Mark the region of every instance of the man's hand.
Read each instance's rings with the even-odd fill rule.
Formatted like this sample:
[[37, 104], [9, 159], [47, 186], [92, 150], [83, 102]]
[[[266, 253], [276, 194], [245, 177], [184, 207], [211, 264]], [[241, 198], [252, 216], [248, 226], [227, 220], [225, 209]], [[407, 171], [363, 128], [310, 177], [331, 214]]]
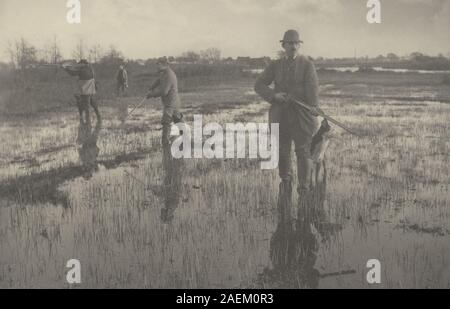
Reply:
[[286, 99], [288, 102], [292, 102], [296, 100], [296, 98], [291, 94], [287, 94], [286, 97]]
[[285, 93], [276, 93], [274, 97], [275, 102], [280, 103], [286, 103], [287, 101], [287, 94]]
[[[316, 117], [320, 116], [324, 114], [322, 110], [317, 106], [309, 106], [308, 112], [312, 115]], [[296, 100], [296, 99], [293, 95], [289, 94], [288, 94], [286, 98], [287, 102], [292, 101], [290, 102], [295, 102]]]

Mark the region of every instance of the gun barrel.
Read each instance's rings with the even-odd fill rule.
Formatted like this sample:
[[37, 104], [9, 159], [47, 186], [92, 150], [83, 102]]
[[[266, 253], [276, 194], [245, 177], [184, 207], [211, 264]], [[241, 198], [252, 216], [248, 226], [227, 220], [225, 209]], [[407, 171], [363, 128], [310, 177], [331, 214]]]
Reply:
[[143, 98], [141, 102], [134, 107], [127, 115], [125, 119], [129, 118], [136, 109], [141, 107], [144, 104], [147, 99], [148, 98]]
[[[346, 131], [354, 135], [361, 137], [360, 134], [349, 128], [342, 123], [323, 113], [324, 112], [319, 112], [320, 116], [321, 116], [329, 121], [334, 124], [340, 127]], [[304, 108], [309, 111], [311, 111], [311, 107], [297, 100], [291, 99], [291, 101], [300, 106]]]

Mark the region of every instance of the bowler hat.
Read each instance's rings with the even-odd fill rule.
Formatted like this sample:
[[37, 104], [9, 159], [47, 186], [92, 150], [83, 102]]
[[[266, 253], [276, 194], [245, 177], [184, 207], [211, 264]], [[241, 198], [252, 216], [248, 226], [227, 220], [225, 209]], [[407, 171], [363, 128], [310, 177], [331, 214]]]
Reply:
[[291, 30], [293, 29], [286, 31], [283, 38], [280, 42], [282, 43], [289, 42], [295, 42], [304, 43], [300, 39], [299, 33], [295, 30]]

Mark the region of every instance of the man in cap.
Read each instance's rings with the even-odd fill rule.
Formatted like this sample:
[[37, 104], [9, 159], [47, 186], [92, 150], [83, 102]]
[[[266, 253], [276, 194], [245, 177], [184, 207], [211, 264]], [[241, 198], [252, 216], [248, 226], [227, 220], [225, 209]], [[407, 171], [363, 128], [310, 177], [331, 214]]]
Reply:
[[[271, 104], [269, 112], [269, 123], [279, 123], [279, 175], [281, 179], [280, 194], [290, 199], [292, 191], [292, 174], [291, 151], [292, 140], [295, 144], [295, 149], [297, 160], [298, 186], [299, 197], [302, 198], [309, 190], [312, 165], [309, 154], [311, 140], [318, 128], [318, 79], [314, 64], [310, 59], [298, 53], [301, 41], [298, 32], [294, 30], [288, 30], [281, 41], [286, 56], [272, 62], [258, 79], [255, 85], [255, 91], [264, 99]], [[311, 112], [291, 102], [291, 98], [300, 101], [312, 107]], [[268, 87], [274, 82], [274, 88]]]
[[94, 71], [92, 67], [86, 59], [82, 59], [75, 65], [62, 67], [72, 76], [77, 76], [78, 78], [79, 94], [76, 96], [80, 111], [80, 121], [82, 121], [82, 111], [84, 110], [86, 114], [86, 121], [90, 121], [89, 112], [89, 105], [91, 105], [95, 112], [98, 122], [101, 122], [101, 117], [99, 111], [98, 106], [93, 97], [96, 93], [96, 84], [94, 76]]

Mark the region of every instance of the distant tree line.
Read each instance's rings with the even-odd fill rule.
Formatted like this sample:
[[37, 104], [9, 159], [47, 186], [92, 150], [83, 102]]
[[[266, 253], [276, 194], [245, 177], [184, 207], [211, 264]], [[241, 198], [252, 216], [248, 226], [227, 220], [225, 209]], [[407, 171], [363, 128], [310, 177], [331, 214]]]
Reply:
[[[38, 49], [23, 38], [7, 44], [6, 52], [13, 69], [18, 70], [22, 70], [34, 67], [40, 64], [58, 64], [64, 60], [58, 41], [55, 36], [51, 41], [45, 43], [42, 49]], [[97, 64], [115, 64], [126, 61], [122, 52], [112, 45], [106, 51], [100, 44], [95, 44], [91, 46], [87, 46], [83, 39], [79, 39], [76, 43], [71, 54], [72, 58], [67, 60], [74, 60], [87, 59], [90, 63]], [[169, 56], [169, 61], [177, 63], [195, 63], [210, 64], [219, 62], [222, 58], [220, 49], [212, 47], [198, 52], [192, 51], [187, 51], [178, 56]], [[150, 63], [156, 59], [146, 59]]]
[[[329, 66], [345, 66], [360, 65], [379, 66], [389, 68], [398, 68], [438, 70], [450, 70], [450, 59], [442, 54], [435, 56], [429, 56], [419, 52], [414, 52], [407, 56], [401, 56], [391, 53], [371, 58], [367, 56], [358, 58], [352, 57], [327, 59], [319, 56], [314, 59], [318, 65]], [[59, 42], [55, 36], [53, 39], [45, 42], [42, 48], [37, 48], [23, 38], [8, 43], [6, 50], [10, 64], [0, 63], [0, 71], [9, 68], [24, 73], [28, 69], [37, 67], [41, 64], [58, 64], [64, 61]], [[100, 74], [112, 74], [120, 64], [126, 63], [132, 66], [153, 66], [157, 59], [147, 59], [127, 60], [122, 52], [112, 45], [105, 49], [99, 44], [88, 46], [83, 39], [78, 39], [72, 51], [70, 60], [77, 61], [81, 59], [85, 59], [99, 67]], [[254, 58], [248, 57], [226, 58], [222, 58], [221, 50], [214, 47], [199, 51], [189, 50], [177, 56], [169, 56], [169, 61], [174, 64], [186, 65], [193, 64], [202, 64], [206, 65], [219, 64], [231, 64], [253, 69], [262, 69], [271, 61], [269, 57]], [[284, 51], [278, 51], [276, 57], [280, 58], [284, 56]]]
[[399, 56], [393, 53], [389, 53], [385, 56], [381, 55], [370, 59], [368, 56], [356, 58], [354, 57], [326, 59], [322, 57], [315, 58], [315, 63], [325, 67], [334, 66], [358, 66], [362, 65], [367, 66], [377, 66], [387, 68], [393, 68], [417, 70], [450, 70], [450, 58], [440, 54], [437, 56], [429, 56], [419, 52], [414, 52], [406, 56]]

